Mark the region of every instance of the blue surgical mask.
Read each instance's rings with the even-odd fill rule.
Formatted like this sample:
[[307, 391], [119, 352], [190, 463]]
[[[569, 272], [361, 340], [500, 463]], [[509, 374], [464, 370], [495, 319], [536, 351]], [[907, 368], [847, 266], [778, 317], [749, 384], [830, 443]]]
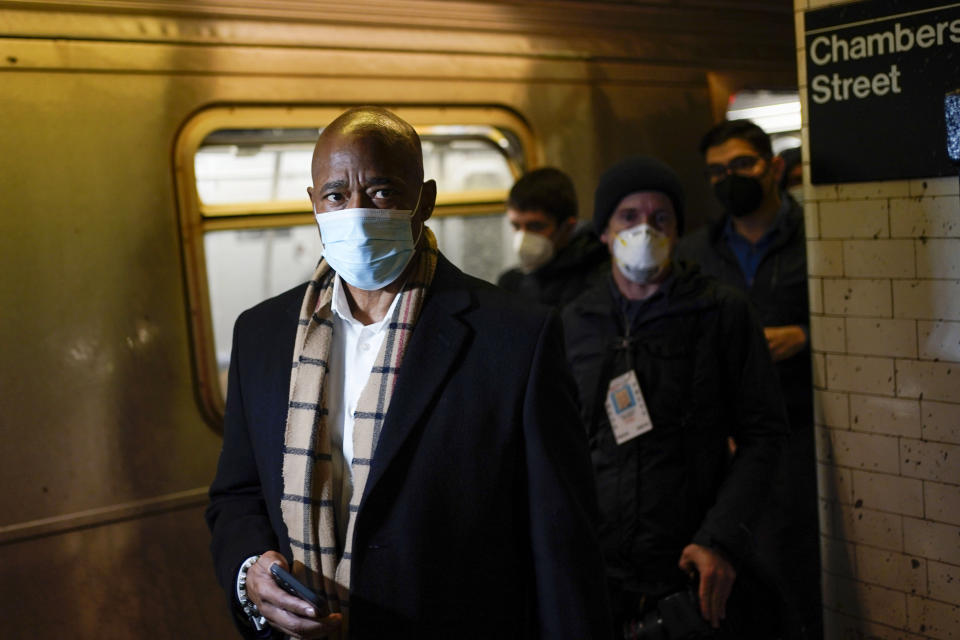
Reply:
[[325, 213], [314, 213], [320, 231], [324, 257], [332, 269], [350, 285], [363, 290], [378, 290], [390, 284], [400, 276], [414, 255], [416, 243], [412, 235], [411, 220], [414, 210], [399, 210], [368, 208], [347, 209]]

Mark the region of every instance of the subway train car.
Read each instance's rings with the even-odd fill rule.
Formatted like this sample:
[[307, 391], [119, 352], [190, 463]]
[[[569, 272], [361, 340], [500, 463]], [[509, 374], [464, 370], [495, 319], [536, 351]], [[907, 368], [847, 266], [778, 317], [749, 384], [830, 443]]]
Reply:
[[789, 0], [588, 1], [584, 0], [355, 0], [349, 3], [300, 0], [0, 0], [0, 266], [0, 433], [0, 608], [3, 638], [230, 638], [234, 631], [212, 569], [202, 515], [220, 447], [224, 379], [232, 323], [240, 310], [304, 280], [320, 256], [307, 198], [310, 150], [319, 130], [347, 106], [387, 105], [416, 126], [424, 138], [427, 176], [438, 180], [441, 196], [432, 224], [443, 251], [465, 271], [490, 279], [509, 263], [503, 202], [511, 182], [526, 169], [555, 164], [574, 176], [584, 217], [589, 219], [594, 181], [604, 168], [627, 153], [653, 153], [675, 166], [690, 191], [689, 228], [704, 220], [713, 207], [696, 147], [700, 134], [723, 115], [731, 95], [742, 88], [797, 88], [793, 6]]

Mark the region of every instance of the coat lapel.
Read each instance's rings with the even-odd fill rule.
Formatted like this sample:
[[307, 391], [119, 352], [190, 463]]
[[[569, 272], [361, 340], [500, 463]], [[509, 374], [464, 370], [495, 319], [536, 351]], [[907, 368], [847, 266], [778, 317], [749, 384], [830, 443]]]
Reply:
[[392, 463], [426, 409], [441, 390], [451, 369], [458, 360], [471, 330], [456, 315], [470, 305], [471, 297], [462, 280], [462, 274], [441, 255], [436, 274], [405, 355], [373, 460], [360, 507], [360, 515], [379, 481]]

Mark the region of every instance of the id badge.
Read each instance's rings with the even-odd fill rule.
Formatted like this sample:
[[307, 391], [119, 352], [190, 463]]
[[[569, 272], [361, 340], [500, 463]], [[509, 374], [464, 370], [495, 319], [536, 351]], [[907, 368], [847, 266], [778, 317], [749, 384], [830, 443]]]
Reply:
[[631, 370], [613, 379], [609, 385], [605, 402], [605, 406], [613, 434], [618, 445], [622, 444], [653, 429], [652, 423], [634, 371]]

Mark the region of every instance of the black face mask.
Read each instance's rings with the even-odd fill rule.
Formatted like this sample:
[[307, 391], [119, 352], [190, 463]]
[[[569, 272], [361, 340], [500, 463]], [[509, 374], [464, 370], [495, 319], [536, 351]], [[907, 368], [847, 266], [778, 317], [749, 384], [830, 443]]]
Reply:
[[714, 192], [726, 211], [735, 217], [741, 217], [756, 211], [763, 199], [763, 187], [759, 180], [734, 174], [730, 174], [713, 186]]

